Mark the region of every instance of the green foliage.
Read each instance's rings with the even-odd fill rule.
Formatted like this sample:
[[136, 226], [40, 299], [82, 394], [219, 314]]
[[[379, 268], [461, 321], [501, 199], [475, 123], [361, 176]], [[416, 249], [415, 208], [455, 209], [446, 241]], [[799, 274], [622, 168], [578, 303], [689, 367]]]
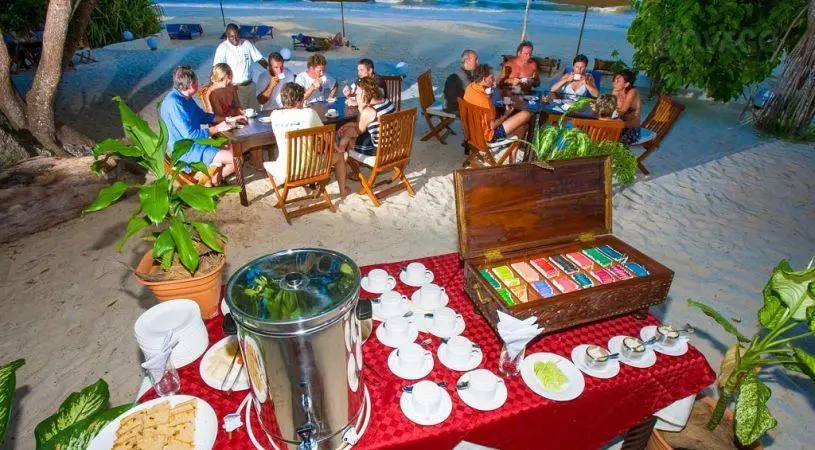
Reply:
[[19, 359], [0, 367], [0, 446], [2, 446], [6, 430], [10, 421], [11, 415], [11, 409], [16, 388], [16, 370], [20, 367], [25, 364], [25, 360]]
[[806, 20], [793, 29], [786, 41], [781, 42], [786, 31], [800, 11], [807, 6], [807, 0], [721, 0], [714, 2], [703, 0], [638, 0], [633, 3], [637, 14], [628, 31], [628, 39], [635, 49], [633, 59], [634, 66], [647, 72], [660, 92], [671, 93], [686, 85], [693, 85], [705, 89], [713, 99], [726, 101], [742, 95], [743, 87], [765, 79], [780, 62], [782, 53], [775, 50], [780, 47], [784, 51], [790, 51], [806, 28]]
[[3, 2], [2, 10], [0, 13], [0, 29], [3, 33], [12, 32], [22, 36], [31, 31], [39, 30], [44, 22], [46, 1], [44, 0], [8, 0]]
[[[126, 241], [145, 229], [155, 228], [147, 235], [154, 238], [153, 257], [160, 262], [163, 269], [168, 270], [176, 256], [184, 267], [191, 273], [196, 273], [200, 259], [199, 249], [223, 253], [223, 247], [220, 241], [226, 239], [211, 222], [195, 222], [187, 219], [186, 212], [190, 208], [204, 212], [214, 212], [218, 198], [227, 193], [241, 191], [239, 186], [206, 187], [197, 185], [177, 186], [176, 178], [181, 171], [190, 168], [191, 164], [181, 161], [181, 157], [190, 149], [194, 141], [182, 140], [176, 143], [171, 159], [175, 175], [165, 172], [165, 158], [168, 136], [166, 126], [161, 121], [160, 132], [156, 134], [143, 119], [130, 109], [120, 97], [115, 97], [129, 145], [109, 139], [98, 144], [93, 151], [95, 160], [92, 168], [103, 166], [108, 157], [130, 158], [151, 173], [153, 180], [142, 185], [128, 185], [119, 181], [100, 190], [96, 198], [85, 212], [101, 211], [121, 199], [128, 190], [138, 191], [140, 207], [134, 212], [129, 220], [124, 234], [117, 245], [117, 250], [121, 251]], [[225, 139], [203, 139], [195, 141], [202, 144], [219, 146], [225, 143]]]
[[153, 4], [152, 0], [98, 0], [98, 4], [92, 12], [87, 31], [88, 39], [92, 48], [101, 47], [123, 41], [122, 31], [131, 31], [135, 38], [141, 38], [160, 32], [160, 19], [157, 8]]
[[749, 374], [745, 377], [740, 386], [738, 396], [738, 400], [735, 415], [735, 424], [736, 436], [743, 445], [748, 445], [754, 443], [767, 431], [777, 425], [776, 419], [770, 414], [767, 403], [771, 395], [770, 389], [753, 375]]

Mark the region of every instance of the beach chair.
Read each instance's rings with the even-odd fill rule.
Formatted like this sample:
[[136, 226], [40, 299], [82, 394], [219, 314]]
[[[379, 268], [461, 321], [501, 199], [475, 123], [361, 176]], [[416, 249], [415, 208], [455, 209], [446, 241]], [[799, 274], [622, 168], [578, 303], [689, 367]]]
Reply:
[[273, 33], [273, 26], [260, 25], [256, 27], [255, 34], [255, 38], [257, 39], [261, 39], [267, 35], [271, 37], [272, 38], [274, 38]]
[[382, 76], [385, 86], [385, 94], [388, 99], [395, 105], [397, 111], [401, 110], [402, 79], [401, 76]]
[[166, 29], [170, 39], [185, 40], [190, 40], [192, 37], [186, 25], [178, 24], [167, 24]]
[[197, 34], [199, 37], [203, 36], [203, 28], [201, 24], [185, 24], [182, 26], [186, 27], [187, 31], [190, 35], [192, 38], [192, 36]]
[[[270, 174], [268, 162], [264, 163], [268, 178], [278, 200], [276, 207], [280, 208], [287, 222], [291, 225], [291, 219], [311, 212], [328, 208], [334, 213], [334, 207], [325, 188], [330, 179], [333, 159], [335, 138], [335, 124], [299, 130], [290, 131], [286, 133], [288, 158], [286, 171], [287, 175], [286, 180], [277, 180]], [[288, 197], [290, 190], [301, 187], [308, 192], [304, 195], [293, 198]], [[301, 206], [292, 211], [287, 209], [287, 205], [302, 202], [308, 202], [307, 206]]]
[[[445, 139], [447, 134], [457, 134], [449, 127], [456, 118], [455, 114], [444, 112], [442, 102], [436, 102], [432, 84], [431, 71], [427, 70], [417, 78], [419, 94], [419, 101], [423, 116], [427, 122], [430, 129], [420, 140], [426, 141], [433, 137], [439, 140], [442, 144], [447, 145]], [[435, 118], [439, 121], [436, 123], [432, 122]]]
[[545, 57], [541, 58], [537, 57], [534, 57], [538, 67], [538, 72], [540, 77], [550, 77], [557, 73], [561, 67], [561, 60], [557, 58], [553, 57]]
[[647, 175], [649, 172], [644, 165], [642, 161], [658, 148], [664, 138], [673, 127], [676, 122], [685, 109], [684, 105], [674, 100], [670, 97], [664, 94], [660, 94], [656, 104], [642, 123], [640, 127], [651, 131], [655, 134], [654, 138], [642, 143], [636, 142], [630, 146], [641, 146], [646, 150], [637, 159], [637, 164], [642, 173]]
[[239, 34], [240, 38], [249, 40], [254, 41], [256, 37], [255, 30], [256, 27], [251, 25], [240, 25], [239, 28]]
[[299, 47], [304, 49], [308, 47], [311, 43], [311, 37], [301, 34], [291, 36], [292, 40], [292, 46], [294, 50]]
[[618, 142], [626, 123], [620, 120], [606, 120], [590, 119], [566, 118], [576, 128], [585, 131], [593, 142], [609, 141]]
[[516, 161], [516, 154], [521, 142], [516, 139], [504, 139], [500, 141], [489, 143], [485, 137], [485, 127], [489, 113], [489, 109], [475, 106], [458, 97], [460, 118], [466, 144], [470, 151], [469, 155], [463, 163], [463, 167], [495, 167]]
[[[412, 108], [407, 110], [388, 114], [381, 116], [379, 122], [379, 137], [375, 156], [369, 156], [361, 154], [353, 150], [349, 151], [347, 162], [351, 169], [358, 177], [362, 185], [359, 194], [367, 194], [376, 208], [382, 204], [379, 200], [397, 191], [407, 190], [409, 196], [415, 196], [415, 192], [405, 175], [405, 171], [411, 155], [417, 108]], [[361, 165], [371, 170], [369, 176], [365, 177], [361, 170]], [[388, 173], [389, 179], [377, 181], [378, 176]], [[373, 190], [385, 184], [391, 185], [378, 191]]]

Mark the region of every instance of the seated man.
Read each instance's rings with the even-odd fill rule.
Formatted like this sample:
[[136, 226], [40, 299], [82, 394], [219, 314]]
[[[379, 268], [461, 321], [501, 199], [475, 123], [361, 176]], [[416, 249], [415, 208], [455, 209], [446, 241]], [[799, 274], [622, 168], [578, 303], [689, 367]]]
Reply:
[[515, 136], [522, 139], [527, 130], [528, 124], [533, 115], [529, 111], [515, 111], [511, 105], [505, 107], [505, 111], [500, 117], [496, 117], [496, 109], [490, 98], [496, 82], [490, 66], [485, 63], [476, 67], [474, 74], [474, 80], [465, 90], [463, 100], [473, 105], [490, 110], [484, 124], [485, 138], [488, 142], [495, 142], [510, 136]]
[[461, 53], [461, 65], [458, 71], [450, 75], [445, 82], [444, 91], [444, 102], [443, 111], [458, 115], [458, 104], [457, 99], [463, 97], [465, 89], [473, 81], [473, 71], [478, 65], [478, 57], [475, 51], [468, 49]]
[[[239, 116], [228, 118], [211, 113], [204, 112], [193, 99], [199, 87], [197, 77], [189, 66], [180, 66], [175, 69], [173, 76], [173, 90], [167, 95], [160, 108], [160, 118], [164, 122], [169, 134], [167, 153], [171, 155], [176, 142], [183, 139], [201, 139], [208, 138], [218, 133], [230, 130], [232, 126], [225, 119], [242, 120], [244, 116]], [[211, 179], [213, 184], [219, 184], [222, 178], [234, 172], [233, 156], [231, 150], [195, 143], [186, 154], [181, 157], [181, 161], [189, 163], [201, 162], [208, 166], [216, 165], [222, 168], [221, 172]], [[205, 128], [201, 125], [210, 125]]]
[[[367, 58], [363, 58], [358, 62], [357, 69], [358, 79], [349, 86], [345, 86], [343, 89], [343, 95], [347, 98], [351, 98], [356, 94], [356, 90], [359, 80], [366, 77], [372, 77], [377, 83], [384, 97], [387, 97], [387, 86], [384, 80], [380, 75], [376, 74], [373, 61]], [[353, 102], [357, 102], [355, 98]]]
[[263, 72], [258, 79], [256, 87], [256, 95], [258, 103], [261, 105], [261, 110], [271, 110], [283, 107], [281, 100], [281, 88], [287, 83], [293, 83], [295, 80], [295, 74], [289, 69], [284, 67], [284, 59], [281, 53], [274, 52], [269, 55], [268, 60], [268, 70]]
[[504, 63], [502, 73], [498, 83], [502, 85], [506, 84], [513, 87], [518, 86], [529, 89], [539, 85], [540, 81], [537, 64], [532, 55], [533, 51], [533, 44], [528, 41], [522, 41], [517, 48], [515, 57], [510, 59]]
[[309, 57], [307, 61], [307, 69], [296, 76], [295, 82], [304, 88], [305, 92], [304, 96], [306, 104], [323, 101], [336, 96], [337, 86], [335, 80], [325, 73], [325, 68], [327, 64], [326, 58], [321, 54], [317, 53]]
[[296, 83], [286, 83], [280, 90], [280, 96], [283, 108], [272, 111], [270, 115], [273, 130], [278, 150], [277, 158], [273, 161], [264, 162], [264, 168], [278, 186], [283, 184], [287, 180], [288, 142], [285, 134], [289, 131], [311, 128], [323, 125], [317, 113], [309, 108], [303, 108], [304, 95], [305, 89]]

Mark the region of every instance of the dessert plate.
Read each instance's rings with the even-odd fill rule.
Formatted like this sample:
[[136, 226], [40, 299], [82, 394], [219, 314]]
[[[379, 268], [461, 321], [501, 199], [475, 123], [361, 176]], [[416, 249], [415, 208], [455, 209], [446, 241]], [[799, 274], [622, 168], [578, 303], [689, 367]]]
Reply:
[[412, 404], [411, 393], [403, 392], [400, 398], [400, 407], [403, 413], [408, 419], [417, 424], [425, 426], [430, 426], [440, 424], [449, 417], [452, 411], [452, 400], [450, 394], [443, 388], [441, 401], [439, 409], [436, 413], [430, 416], [424, 416], [415, 411]]
[[425, 354], [422, 365], [418, 367], [412, 368], [401, 367], [397, 353], [398, 349], [394, 349], [388, 357], [387, 361], [388, 367], [392, 373], [401, 378], [409, 380], [418, 380], [428, 375], [432, 371], [434, 364], [432, 353]]
[[[508, 391], [504, 381], [499, 378], [496, 387], [495, 397], [490, 401], [485, 401], [472, 396], [469, 389], [457, 389], [458, 394], [464, 403], [473, 408], [482, 411], [490, 411], [495, 410], [504, 405], [508, 397]], [[457, 386], [465, 382], [469, 382], [470, 372], [467, 372], [460, 377], [457, 382]]]
[[462, 372], [467, 372], [471, 371], [480, 365], [483, 360], [483, 353], [480, 348], [475, 348], [466, 364], [458, 365], [453, 363], [448, 360], [447, 353], [448, 346], [446, 343], [442, 343], [439, 347], [437, 354], [439, 361], [446, 367], [452, 370]]
[[[549, 353], [543, 353], [536, 353], [526, 356], [521, 364], [520, 370], [522, 378], [525, 383], [532, 391], [541, 396], [548, 399], [558, 401], [566, 401], [575, 399], [585, 390], [585, 380], [583, 375], [579, 369], [569, 360], [557, 354]], [[557, 367], [561, 370], [568, 380], [561, 390], [557, 391], [551, 391], [544, 388], [538, 380], [534, 370], [534, 364], [539, 361], [549, 361], [555, 363]]]

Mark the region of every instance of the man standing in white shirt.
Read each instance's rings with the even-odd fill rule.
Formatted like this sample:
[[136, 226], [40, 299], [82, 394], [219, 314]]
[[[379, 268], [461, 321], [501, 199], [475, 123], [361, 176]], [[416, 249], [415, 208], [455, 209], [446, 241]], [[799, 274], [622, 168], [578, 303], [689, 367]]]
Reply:
[[282, 86], [295, 81], [295, 74], [289, 69], [284, 67], [284, 59], [280, 53], [274, 52], [268, 56], [268, 70], [263, 72], [258, 79], [256, 86], [256, 96], [262, 110], [269, 110], [278, 109], [283, 107], [280, 94]]
[[325, 57], [321, 54], [317, 53], [308, 58], [306, 71], [297, 75], [295, 82], [305, 89], [304, 97], [306, 104], [321, 101], [325, 101], [329, 98], [336, 97], [337, 87], [335, 80], [325, 73], [325, 69], [327, 62]]
[[252, 85], [251, 66], [255, 61], [265, 69], [269, 66], [259, 50], [250, 42], [239, 38], [239, 27], [231, 22], [226, 29], [226, 40], [217, 47], [213, 62], [213, 66], [219, 63], [227, 63], [233, 71], [233, 85], [238, 86], [238, 97], [242, 106], [246, 108], [258, 108], [255, 90]]

